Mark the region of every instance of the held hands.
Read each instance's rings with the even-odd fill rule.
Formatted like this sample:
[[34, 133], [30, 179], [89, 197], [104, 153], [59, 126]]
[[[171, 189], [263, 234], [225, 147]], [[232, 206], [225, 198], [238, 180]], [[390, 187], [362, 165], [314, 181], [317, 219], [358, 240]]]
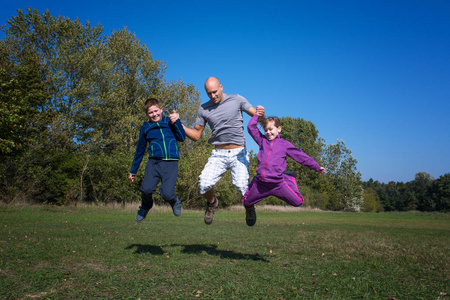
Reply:
[[261, 117], [264, 117], [265, 115], [265, 111], [263, 106], [259, 105], [257, 106], [256, 107], [256, 114]]
[[326, 170], [324, 167], [321, 167], [319, 171], [318, 170], [319, 174], [320, 175], [321, 175], [325, 174]]
[[173, 113], [169, 115], [169, 119], [170, 118], [172, 124], [174, 124], [179, 118], [179, 114], [174, 110], [173, 109]]

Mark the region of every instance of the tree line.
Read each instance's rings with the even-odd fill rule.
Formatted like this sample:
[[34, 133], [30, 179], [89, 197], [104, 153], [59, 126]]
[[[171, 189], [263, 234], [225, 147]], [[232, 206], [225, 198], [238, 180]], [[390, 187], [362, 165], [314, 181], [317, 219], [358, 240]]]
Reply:
[[[123, 204], [140, 200], [139, 188], [144, 172], [142, 165], [134, 183], [126, 179], [134, 154], [140, 127], [146, 119], [143, 109], [145, 98], [157, 97], [166, 111], [176, 110], [185, 126], [193, 127], [197, 110], [201, 103], [199, 91], [191, 84], [185, 84], [182, 80], [168, 81], [163, 77], [167, 66], [163, 61], [154, 59], [147, 46], [125, 27], [106, 35], [100, 24], [93, 26], [88, 22], [83, 23], [60, 16], [54, 18], [47, 9], [43, 14], [29, 7], [25, 12], [21, 10], [0, 29], [6, 36], [0, 43], [0, 158], [2, 162], [0, 169], [1, 202], [8, 203], [19, 201], [64, 205], [82, 202], [99, 203], [119, 202]], [[281, 121], [283, 128], [283, 137], [302, 149], [327, 169], [327, 175], [321, 176], [288, 158], [288, 169], [297, 173], [299, 189], [305, 197], [305, 205], [330, 210], [354, 210], [375, 211], [390, 210], [389, 201], [379, 195], [377, 185], [362, 182], [360, 173], [356, 167], [357, 161], [342, 141], [326, 145], [312, 122], [299, 118], [283, 117]], [[204, 207], [204, 200], [198, 190], [198, 177], [213, 147], [206, 142], [209, 135], [207, 128], [200, 141], [194, 143], [188, 139], [180, 145], [179, 177], [177, 183], [177, 192], [185, 207]], [[227, 173], [215, 187], [222, 206], [240, 204], [241, 196], [231, 184], [231, 174]], [[256, 174], [256, 152], [250, 155], [250, 177]], [[279, 199], [269, 197], [265, 203], [284, 204]], [[434, 205], [435, 210], [442, 210], [443, 205]], [[422, 209], [421, 204], [413, 209]]]
[[365, 205], [370, 205], [372, 211], [405, 211], [416, 210], [428, 212], [437, 211], [441, 211], [446, 212], [450, 211], [450, 173], [445, 174], [436, 179], [426, 172], [420, 172], [415, 175], [415, 179], [409, 182], [390, 182], [386, 184], [371, 179], [363, 184], [364, 188]]

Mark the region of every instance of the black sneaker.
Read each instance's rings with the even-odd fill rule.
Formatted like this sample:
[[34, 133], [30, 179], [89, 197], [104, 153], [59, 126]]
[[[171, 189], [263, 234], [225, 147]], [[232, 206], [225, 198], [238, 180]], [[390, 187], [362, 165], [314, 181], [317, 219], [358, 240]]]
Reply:
[[245, 206], [246, 212], [246, 222], [248, 226], [252, 226], [255, 225], [256, 221], [256, 214], [255, 210], [254, 205], [250, 205], [252, 206]]
[[213, 204], [208, 202], [207, 207], [205, 213], [204, 222], [208, 225], [212, 224], [212, 223], [214, 220], [214, 212], [215, 210], [218, 206], [218, 200], [215, 196]]

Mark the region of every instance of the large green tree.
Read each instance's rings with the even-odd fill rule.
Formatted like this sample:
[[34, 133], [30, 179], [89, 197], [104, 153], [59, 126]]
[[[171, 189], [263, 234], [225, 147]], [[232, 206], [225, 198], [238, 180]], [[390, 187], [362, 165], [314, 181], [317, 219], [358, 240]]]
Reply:
[[[6, 36], [1, 45], [2, 68], [0, 75], [2, 90], [1, 114], [11, 116], [7, 122], [2, 123], [0, 137], [2, 153], [11, 153], [15, 149], [23, 148], [26, 141], [28, 151], [6, 167], [2, 166], [2, 185], [18, 187], [23, 177], [12, 170], [21, 169], [31, 183], [28, 189], [22, 187], [17, 190], [28, 191], [28, 196], [41, 202], [64, 203], [83, 200], [99, 202], [114, 201], [131, 201], [139, 198], [139, 186], [130, 184], [126, 177], [133, 155], [140, 127], [146, 118], [142, 108], [145, 99], [152, 96], [160, 98], [164, 107], [179, 110], [184, 121], [193, 122], [193, 107], [197, 108], [199, 104], [199, 95], [192, 85], [185, 85], [182, 81], [168, 82], [164, 80], [165, 63], [153, 59], [148, 47], [140, 43], [136, 36], [124, 28], [105, 36], [102, 27], [62, 17], [53, 17], [48, 10], [42, 14], [28, 7], [26, 13], [18, 9], [18, 15], [9, 20], [4, 30]], [[39, 127], [37, 122], [46, 112], [51, 112], [51, 119]], [[30, 143], [28, 132], [40, 132]]]
[[334, 188], [334, 197], [330, 199], [328, 208], [336, 210], [359, 210], [362, 204], [362, 194], [363, 190], [361, 178], [361, 173], [357, 169], [357, 160], [351, 155], [351, 150], [347, 148], [345, 144], [342, 140], [338, 140], [336, 144], [331, 144], [325, 147], [323, 156], [324, 166], [327, 170], [328, 175], [327, 177]]

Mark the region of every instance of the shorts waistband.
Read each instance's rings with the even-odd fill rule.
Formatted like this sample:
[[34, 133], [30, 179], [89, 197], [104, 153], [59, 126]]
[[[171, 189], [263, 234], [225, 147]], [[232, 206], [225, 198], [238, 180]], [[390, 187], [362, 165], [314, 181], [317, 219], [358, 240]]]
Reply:
[[243, 151], [245, 152], [247, 151], [246, 147], [239, 147], [241, 148], [227, 149], [221, 149], [215, 148], [213, 151], [219, 154], [223, 154], [223, 155], [227, 154], [232, 155], [237, 154]]

